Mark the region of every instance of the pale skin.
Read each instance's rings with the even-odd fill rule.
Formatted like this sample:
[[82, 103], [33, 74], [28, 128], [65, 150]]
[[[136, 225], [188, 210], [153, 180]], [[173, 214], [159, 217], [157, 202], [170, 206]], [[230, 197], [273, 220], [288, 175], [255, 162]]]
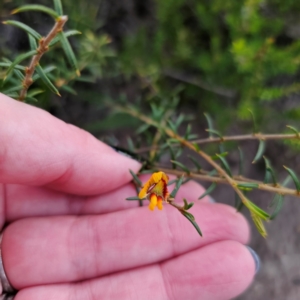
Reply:
[[[184, 299], [219, 300], [231, 299], [240, 294], [251, 284], [256, 269], [251, 254], [244, 245], [249, 241], [250, 231], [245, 218], [227, 205], [208, 203], [207, 199], [199, 201], [195, 200], [203, 193], [203, 188], [195, 182], [189, 182], [178, 191], [177, 200], [184, 198], [197, 202], [191, 210], [202, 230], [204, 237], [200, 237], [189, 222], [174, 208], [165, 203], [163, 209], [150, 211], [147, 206], [140, 208], [135, 201], [125, 201], [126, 197], [134, 196], [135, 192], [128, 169], [138, 172], [140, 163], [119, 154], [84, 131], [57, 119], [46, 112], [23, 103], [18, 102], [0, 94], [0, 226], [8, 225], [4, 230], [2, 248], [4, 267], [10, 282], [18, 291], [15, 300], [76, 300], [115, 299], [130, 300], [151, 299], [180, 300]], [[144, 183], [149, 177], [141, 177]]]

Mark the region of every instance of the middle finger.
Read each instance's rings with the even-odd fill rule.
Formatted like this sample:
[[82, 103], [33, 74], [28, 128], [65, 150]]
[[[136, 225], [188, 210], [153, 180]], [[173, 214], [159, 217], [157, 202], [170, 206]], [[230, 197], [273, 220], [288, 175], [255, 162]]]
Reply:
[[53, 283], [77, 281], [101, 276], [110, 273], [158, 262], [190, 251], [216, 241], [227, 240], [235, 240], [241, 243], [246, 243], [249, 237], [249, 227], [244, 217], [228, 205], [197, 203], [191, 210], [203, 231], [204, 237], [200, 237], [189, 222], [174, 208], [167, 206], [162, 212], [158, 211], [150, 212], [147, 207], [129, 209], [99, 216], [88, 216], [76, 217], [72, 216], [22, 219], [11, 224], [4, 230], [2, 245], [3, 262], [9, 280], [14, 287], [18, 289], [34, 285]]

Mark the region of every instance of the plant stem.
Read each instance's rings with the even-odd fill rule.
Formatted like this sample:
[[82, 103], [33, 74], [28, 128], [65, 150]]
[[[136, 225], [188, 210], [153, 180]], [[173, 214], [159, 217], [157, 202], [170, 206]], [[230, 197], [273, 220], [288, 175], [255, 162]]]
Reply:
[[20, 101], [24, 101], [27, 93], [27, 91], [30, 86], [33, 82], [32, 77], [35, 70], [35, 68], [39, 63], [40, 60], [44, 53], [48, 51], [49, 45], [50, 43], [59, 32], [61, 32], [64, 25], [67, 22], [68, 18], [67, 16], [60, 16], [57, 20], [53, 27], [46, 37], [43, 37], [39, 42], [39, 46], [37, 49], [37, 54], [33, 56], [29, 65], [26, 69], [25, 72], [25, 77], [22, 83], [23, 84], [23, 88], [20, 93], [19, 99]]
[[[250, 183], [257, 183], [258, 185], [257, 189], [263, 190], [280, 194], [285, 195], [290, 195], [298, 197], [300, 197], [300, 195], [297, 191], [292, 189], [286, 188], [280, 185], [274, 186], [275, 185], [266, 184], [262, 182], [254, 180], [239, 176], [233, 176], [234, 179], [237, 185], [240, 185]], [[178, 170], [160, 167], [158, 169], [168, 174], [172, 174], [178, 176], [183, 176], [201, 180], [224, 184], [229, 184], [228, 180], [223, 177], [217, 176], [213, 176], [202, 174], [195, 173], [191, 172], [188, 175], [186, 172]]]
[[[229, 136], [225, 136], [221, 138], [217, 137], [208, 138], [202, 139], [191, 140], [190, 143], [201, 145], [199, 144], [216, 143], [220, 143], [230, 141], [254, 140], [272, 140], [293, 139], [300, 139], [300, 138], [299, 134], [268, 134], [257, 133], [253, 134], [243, 135]], [[135, 151], [138, 155], [138, 153], [142, 153], [150, 151], [154, 148], [159, 148], [156, 146], [154, 147], [152, 146], [148, 147], [144, 147], [140, 148]]]

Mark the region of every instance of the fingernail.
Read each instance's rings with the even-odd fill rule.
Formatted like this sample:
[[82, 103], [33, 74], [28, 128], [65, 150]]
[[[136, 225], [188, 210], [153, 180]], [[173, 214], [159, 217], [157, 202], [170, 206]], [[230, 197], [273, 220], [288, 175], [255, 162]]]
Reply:
[[259, 271], [261, 266], [261, 261], [258, 255], [251, 247], [247, 246], [245, 247], [248, 249], [252, 256], [254, 260], [255, 264], [255, 273], [256, 275]]
[[212, 198], [209, 194], [208, 197], [208, 201], [211, 203], [215, 203], [217, 202], [213, 199], [215, 198]]

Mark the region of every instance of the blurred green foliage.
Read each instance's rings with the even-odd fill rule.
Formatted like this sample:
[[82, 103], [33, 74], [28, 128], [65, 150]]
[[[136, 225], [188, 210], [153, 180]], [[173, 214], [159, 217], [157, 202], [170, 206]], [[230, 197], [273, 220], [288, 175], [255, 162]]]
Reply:
[[[264, 0], [212, 0], [208, 1], [190, 0], [157, 0], [141, 2], [137, 0], [111, 1], [79, 1], [63, 0], [64, 11], [70, 16], [66, 27], [78, 29], [83, 34], [79, 37], [70, 38], [75, 49], [82, 74], [82, 78], [74, 78], [74, 74], [70, 72], [62, 54], [55, 50], [42, 59], [46, 64], [50, 63], [58, 67], [51, 74], [56, 86], [72, 94], [78, 93], [80, 98], [85, 98], [93, 104], [99, 104], [109, 94], [112, 101], [127, 93], [130, 102], [139, 97], [146, 101], [158, 103], [167, 99], [176, 92], [180, 97], [179, 110], [183, 106], [192, 108], [196, 119], [205, 111], [209, 111], [221, 126], [226, 126], [238, 120], [251, 120], [249, 109], [253, 111], [258, 123], [265, 128], [271, 128], [278, 120], [289, 119], [292, 125], [300, 116], [300, 110], [294, 102], [288, 106], [282, 104], [286, 98], [299, 92], [300, 84], [298, 79], [300, 59], [300, 2], [294, 1]], [[0, 4], [1, 18], [8, 18], [8, 8], [13, 8], [17, 5], [28, 4], [30, 1], [5, 1]], [[97, 86], [80, 84], [74, 88], [74, 80], [84, 82], [105, 82], [105, 88], [100, 91]], [[38, 26], [43, 31], [45, 26], [43, 17], [37, 16]], [[52, 6], [52, 1], [40, 0], [40, 4]], [[116, 34], [116, 29], [123, 27], [126, 29]], [[25, 14], [24, 23], [32, 18]], [[135, 91], [128, 95], [128, 89]], [[7, 50], [0, 53], [7, 55]], [[141, 14], [141, 5], [144, 10]], [[45, 94], [48, 99], [50, 94]], [[123, 119], [120, 126], [124, 124]]]

